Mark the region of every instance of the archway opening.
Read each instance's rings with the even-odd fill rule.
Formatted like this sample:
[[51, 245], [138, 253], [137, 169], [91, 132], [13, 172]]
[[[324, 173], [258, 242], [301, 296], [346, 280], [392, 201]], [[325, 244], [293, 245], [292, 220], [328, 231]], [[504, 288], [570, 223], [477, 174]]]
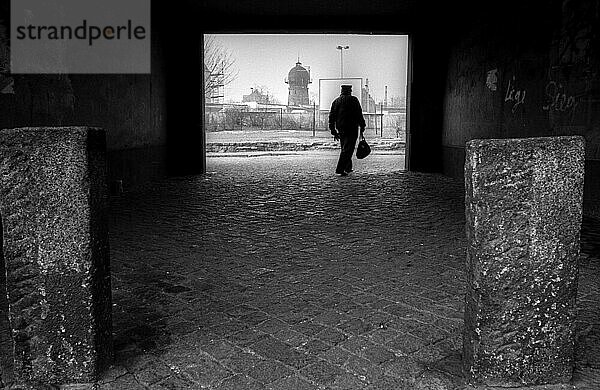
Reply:
[[339, 155], [339, 142], [333, 138], [328, 127], [328, 117], [332, 101], [339, 95], [341, 85], [352, 85], [352, 94], [359, 99], [366, 124], [365, 137], [372, 147], [372, 157], [358, 162], [356, 171], [406, 170], [405, 158], [407, 125], [408, 35], [360, 34], [204, 34], [204, 121], [208, 170], [213, 157], [261, 157], [265, 160], [303, 158], [322, 160], [322, 169], [330, 169]]

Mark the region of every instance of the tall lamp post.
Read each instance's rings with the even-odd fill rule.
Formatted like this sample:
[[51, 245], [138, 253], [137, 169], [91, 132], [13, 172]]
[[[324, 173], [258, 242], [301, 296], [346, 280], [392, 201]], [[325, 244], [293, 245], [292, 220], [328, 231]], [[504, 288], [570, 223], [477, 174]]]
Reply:
[[349, 49], [349, 46], [343, 46], [339, 45], [338, 44], [337, 49], [340, 50], [340, 67], [341, 73], [340, 78], [343, 78], [343, 50], [345, 49]]

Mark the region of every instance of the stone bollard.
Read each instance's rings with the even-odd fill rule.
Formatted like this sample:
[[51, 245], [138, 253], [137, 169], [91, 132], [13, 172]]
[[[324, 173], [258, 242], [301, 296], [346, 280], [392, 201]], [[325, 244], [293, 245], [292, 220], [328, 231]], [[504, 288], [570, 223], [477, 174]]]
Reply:
[[566, 383], [571, 380], [573, 367], [575, 303], [577, 284], [580, 229], [581, 225], [584, 160], [584, 141], [581, 136], [540, 138], [473, 140], [467, 143], [465, 165], [467, 253], [467, 287], [463, 347], [466, 378], [470, 383], [497, 386], [515, 386]]
[[3, 367], [2, 378], [18, 384], [68, 384], [93, 382], [100, 371], [109, 364], [112, 357], [111, 295], [107, 223], [106, 152], [105, 133], [102, 129], [81, 127], [41, 128], [0, 129], [0, 212], [3, 228], [3, 259], [6, 270], [5, 288], [1, 292], [7, 295], [9, 324], [12, 337], [12, 373]]

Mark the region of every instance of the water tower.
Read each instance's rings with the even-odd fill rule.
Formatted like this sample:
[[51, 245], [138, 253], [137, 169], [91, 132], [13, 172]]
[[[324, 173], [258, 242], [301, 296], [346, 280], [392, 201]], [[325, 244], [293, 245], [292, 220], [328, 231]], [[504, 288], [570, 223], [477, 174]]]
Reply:
[[295, 66], [289, 71], [288, 76], [285, 81], [289, 86], [288, 103], [289, 106], [298, 105], [308, 105], [310, 104], [309, 100], [308, 85], [312, 82], [310, 78], [310, 71], [303, 67], [298, 58], [298, 61]]

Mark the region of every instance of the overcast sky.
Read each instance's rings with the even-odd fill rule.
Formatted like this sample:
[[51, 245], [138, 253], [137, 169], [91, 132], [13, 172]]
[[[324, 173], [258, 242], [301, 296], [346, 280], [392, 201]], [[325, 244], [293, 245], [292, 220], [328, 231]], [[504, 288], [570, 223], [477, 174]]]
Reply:
[[388, 85], [388, 99], [394, 96], [404, 96], [406, 88], [407, 36], [394, 35], [285, 34], [215, 34], [215, 39], [232, 52], [239, 73], [237, 79], [225, 88], [225, 100], [241, 101], [242, 95], [251, 93], [250, 87], [265, 85], [270, 93], [283, 103], [287, 103], [288, 87], [284, 80], [299, 58], [303, 66], [310, 66], [313, 83], [309, 85], [309, 92], [318, 95], [318, 79], [340, 77], [340, 50], [335, 48], [339, 45], [351, 47], [343, 52], [344, 77], [357, 77], [368, 78], [372, 96], [378, 101], [382, 101], [384, 96], [384, 86]]

